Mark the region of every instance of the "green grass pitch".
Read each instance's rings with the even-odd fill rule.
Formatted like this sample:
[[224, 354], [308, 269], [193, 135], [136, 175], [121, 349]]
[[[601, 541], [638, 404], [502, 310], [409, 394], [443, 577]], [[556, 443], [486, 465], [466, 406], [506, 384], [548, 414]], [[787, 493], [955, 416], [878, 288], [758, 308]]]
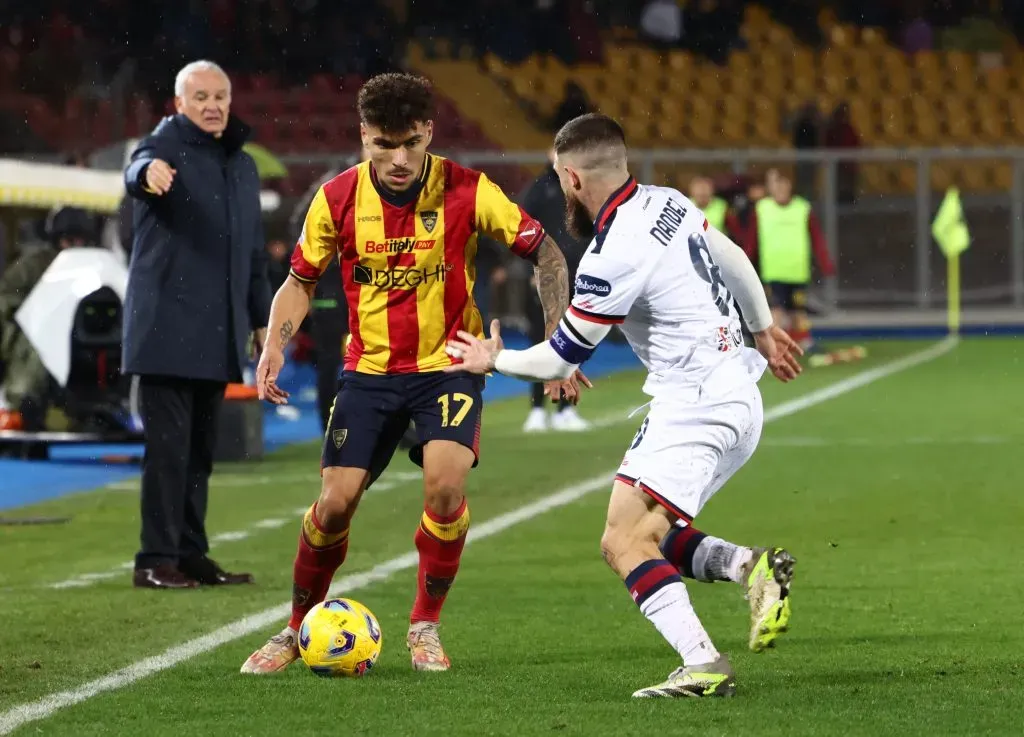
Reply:
[[[242, 677], [241, 661], [282, 623], [241, 637], [121, 688], [105, 692], [19, 728], [18, 735], [264, 735], [328, 733], [362, 735], [644, 735], [858, 735], [1021, 734], [1024, 573], [1020, 558], [1024, 511], [1019, 453], [1024, 445], [1021, 343], [994, 339], [965, 341], [949, 353], [769, 424], [755, 458], [714, 498], [697, 522], [701, 529], [743, 544], [784, 544], [797, 558], [792, 628], [773, 652], [757, 656], [745, 650], [747, 610], [738, 586], [688, 583], [696, 608], [719, 649], [729, 653], [738, 675], [738, 696], [718, 701], [633, 702], [632, 690], [659, 681], [677, 664], [674, 654], [641, 615], [597, 551], [608, 497], [603, 489], [469, 545], [446, 608], [442, 636], [454, 664], [449, 674], [415, 674], [403, 645], [416, 570], [408, 568], [350, 594], [376, 612], [385, 634], [382, 658], [370, 676], [358, 681], [316, 679], [300, 663], [275, 678]], [[38, 505], [18, 513], [74, 515], [69, 525], [0, 528], [0, 727], [12, 708], [91, 681], [287, 600], [299, 515], [317, 494], [318, 449], [310, 445], [285, 449], [260, 464], [217, 469], [207, 527], [219, 540], [212, 554], [228, 568], [253, 570], [258, 586], [181, 592], [133, 591], [128, 570], [102, 577], [131, 559], [137, 540], [137, 488], [130, 483]], [[599, 380], [580, 411], [605, 425], [589, 434], [520, 435], [525, 399], [492, 403], [485, 411], [482, 464], [471, 476], [468, 494], [475, 525], [605, 471], [610, 477], [641, 418], [624, 416], [644, 401], [637, 372]], [[358, 572], [410, 551], [422, 500], [412, 464], [400, 456], [359, 508], [344, 573]], [[867, 361], [808, 371], [790, 386], [766, 377], [761, 386], [769, 408], [926, 347], [924, 343], [872, 343]]]

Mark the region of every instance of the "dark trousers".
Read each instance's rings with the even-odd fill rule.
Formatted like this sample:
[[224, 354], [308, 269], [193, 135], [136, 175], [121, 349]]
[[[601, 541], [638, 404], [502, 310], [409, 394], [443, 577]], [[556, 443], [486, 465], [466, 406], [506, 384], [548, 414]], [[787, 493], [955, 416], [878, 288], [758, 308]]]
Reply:
[[[528, 323], [528, 339], [535, 344], [545, 340], [546, 326], [543, 308], [538, 294], [535, 289], [531, 288], [528, 293], [525, 310]], [[531, 407], [536, 408], [543, 407], [545, 402], [549, 401], [544, 395], [544, 383], [532, 383], [531, 388]], [[564, 399], [559, 401], [558, 407], [559, 411], [570, 405]]]
[[142, 467], [141, 516], [141, 548], [136, 557], [136, 568], [147, 568], [162, 564], [176, 564], [180, 559], [205, 555], [209, 548], [205, 528], [209, 477], [212, 471], [218, 421], [226, 384], [218, 382], [143, 375], [140, 380], [140, 407], [144, 428], [145, 450]]

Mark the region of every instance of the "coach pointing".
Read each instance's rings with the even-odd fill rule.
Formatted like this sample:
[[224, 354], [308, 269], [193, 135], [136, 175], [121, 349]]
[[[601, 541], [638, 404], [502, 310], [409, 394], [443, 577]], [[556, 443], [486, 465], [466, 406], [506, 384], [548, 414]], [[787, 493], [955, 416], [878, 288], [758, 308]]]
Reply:
[[199, 60], [184, 67], [175, 78], [175, 115], [167, 117], [138, 145], [125, 172], [126, 190], [134, 198], [132, 251], [125, 305], [124, 372], [138, 376], [146, 447], [142, 469], [141, 548], [135, 559], [134, 586], [156, 588], [190, 588], [200, 585], [249, 583], [251, 575], [226, 573], [208, 557], [205, 517], [217, 422], [226, 384], [240, 381], [250, 335], [253, 331], [258, 351], [263, 343], [271, 299], [261, 219], [257, 170], [251, 157], [242, 150], [250, 128], [230, 115], [231, 83], [220, 66]]

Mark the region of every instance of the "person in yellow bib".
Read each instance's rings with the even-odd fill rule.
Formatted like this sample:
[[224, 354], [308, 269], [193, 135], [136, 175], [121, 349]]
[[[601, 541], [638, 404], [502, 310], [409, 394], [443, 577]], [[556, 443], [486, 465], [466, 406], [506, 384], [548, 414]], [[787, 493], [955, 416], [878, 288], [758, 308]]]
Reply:
[[767, 182], [769, 196], [759, 200], [751, 214], [745, 244], [748, 256], [757, 265], [774, 313], [776, 324], [784, 326], [805, 351], [810, 349], [813, 343], [806, 308], [808, 286], [812, 279], [812, 257], [824, 276], [832, 276], [835, 271], [820, 223], [809, 202], [800, 196], [793, 196], [791, 179], [776, 172]]
[[710, 177], [696, 176], [691, 180], [689, 190], [689, 197], [703, 212], [709, 224], [719, 231], [728, 235], [742, 245], [744, 233], [736, 214], [725, 199], [716, 196], [714, 184]]

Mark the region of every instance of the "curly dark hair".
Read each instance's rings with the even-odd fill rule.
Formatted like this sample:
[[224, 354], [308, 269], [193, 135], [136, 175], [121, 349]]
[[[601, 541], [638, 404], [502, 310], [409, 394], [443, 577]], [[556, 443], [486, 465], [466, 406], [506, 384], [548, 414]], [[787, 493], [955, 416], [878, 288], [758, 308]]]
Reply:
[[357, 107], [361, 123], [376, 127], [389, 134], [402, 133], [413, 128], [417, 122], [425, 122], [432, 119], [434, 112], [434, 107], [432, 87], [428, 80], [419, 76], [403, 73], [385, 73], [371, 78], [363, 85], [358, 94]]
[[554, 148], [557, 154], [561, 155], [610, 144], [620, 144], [625, 145], [625, 137], [622, 127], [611, 117], [596, 113], [587, 113], [569, 121], [559, 130], [555, 137]]

